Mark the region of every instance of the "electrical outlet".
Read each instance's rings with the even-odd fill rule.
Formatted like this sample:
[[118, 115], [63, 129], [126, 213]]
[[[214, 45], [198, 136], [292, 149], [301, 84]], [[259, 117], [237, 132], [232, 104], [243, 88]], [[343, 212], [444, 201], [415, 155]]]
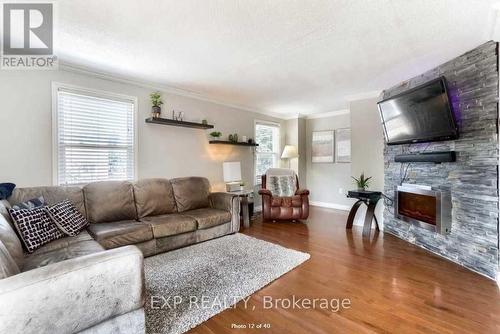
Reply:
[[340, 193], [338, 194], [344, 194], [344, 192], [343, 188], [339, 188], [338, 192]]

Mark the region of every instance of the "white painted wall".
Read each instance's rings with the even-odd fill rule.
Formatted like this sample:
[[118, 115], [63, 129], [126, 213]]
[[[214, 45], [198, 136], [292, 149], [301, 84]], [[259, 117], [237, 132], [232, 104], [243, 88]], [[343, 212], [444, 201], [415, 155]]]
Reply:
[[[20, 186], [36, 186], [52, 184], [52, 107], [51, 82], [58, 82], [138, 97], [138, 178], [161, 177], [169, 178], [196, 175], [208, 177], [214, 189], [223, 189], [222, 161], [241, 161], [243, 179], [248, 185], [253, 184], [254, 173], [252, 148], [224, 145], [208, 145], [210, 130], [203, 130], [148, 124], [144, 121], [150, 114], [149, 94], [153, 89], [144, 88], [133, 84], [101, 79], [91, 75], [60, 70], [56, 71], [2, 71], [0, 78], [0, 141], [3, 145], [0, 161], [0, 182], [12, 182]], [[163, 108], [164, 116], [170, 117], [172, 109], [185, 111], [185, 120], [200, 121], [204, 118], [225, 136], [230, 133], [236, 133], [254, 138], [254, 120], [259, 119], [280, 122], [282, 131], [282, 145], [284, 145], [285, 126], [283, 121], [267, 116], [181, 96], [163, 93], [165, 104]]]
[[[352, 175], [357, 176], [364, 172], [366, 177], [372, 176], [372, 178], [369, 190], [379, 191], [383, 191], [384, 187], [384, 158], [383, 154], [384, 148], [384, 140], [383, 131], [377, 106], [378, 98], [372, 98], [354, 101], [350, 102], [351, 132], [351, 167]], [[383, 201], [380, 201], [376, 209], [376, 215], [380, 224], [383, 225]], [[356, 218], [358, 222], [363, 219], [366, 208], [362, 206], [359, 211]]]
[[351, 163], [312, 163], [312, 131], [334, 130], [341, 128], [350, 128], [350, 117], [348, 113], [344, 114], [322, 118], [307, 119], [306, 121], [307, 181], [307, 186], [311, 192], [310, 197], [311, 204], [318, 204], [347, 209], [351, 206], [353, 201], [345, 197], [345, 192], [352, 187], [351, 172]]

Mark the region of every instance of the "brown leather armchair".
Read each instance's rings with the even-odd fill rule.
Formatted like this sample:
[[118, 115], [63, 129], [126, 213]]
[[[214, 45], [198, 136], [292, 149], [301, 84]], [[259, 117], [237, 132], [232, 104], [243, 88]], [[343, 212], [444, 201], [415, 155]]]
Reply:
[[262, 188], [258, 191], [262, 198], [262, 214], [264, 220], [304, 220], [308, 218], [309, 212], [309, 203], [308, 196], [310, 192], [306, 189], [300, 189], [299, 184], [298, 177], [295, 175], [296, 183], [296, 188], [295, 195], [290, 197], [283, 197], [273, 196], [270, 190], [266, 189], [266, 182], [267, 176], [262, 174]]

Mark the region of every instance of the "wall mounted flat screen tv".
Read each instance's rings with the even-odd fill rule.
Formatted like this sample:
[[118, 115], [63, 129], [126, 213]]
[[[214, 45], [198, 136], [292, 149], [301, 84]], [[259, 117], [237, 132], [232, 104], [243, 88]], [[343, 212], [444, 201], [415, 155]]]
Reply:
[[379, 102], [378, 106], [385, 134], [387, 144], [392, 145], [410, 143], [450, 140], [458, 138], [458, 130], [451, 107], [446, 87], [446, 81], [444, 76]]

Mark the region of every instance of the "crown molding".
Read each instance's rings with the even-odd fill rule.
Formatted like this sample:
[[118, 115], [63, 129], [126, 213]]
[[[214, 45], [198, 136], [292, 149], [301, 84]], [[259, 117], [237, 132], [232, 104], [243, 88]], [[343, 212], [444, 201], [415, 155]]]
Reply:
[[[77, 65], [60, 60], [59, 63], [59, 69], [68, 72], [87, 75], [101, 79], [135, 86], [149, 89], [162, 91], [171, 94], [181, 96], [215, 104], [240, 110], [254, 113], [283, 120], [288, 120], [302, 118], [310, 119], [330, 117], [345, 114], [351, 112], [347, 109], [320, 113], [306, 115], [302, 114], [284, 114], [260, 110], [245, 106], [226, 102], [206, 96], [200, 93], [163, 84], [136, 79], [128, 76], [118, 75], [88, 67]], [[383, 90], [379, 90], [346, 96], [345, 100], [350, 101], [378, 97]]]
[[379, 90], [369, 91], [356, 94], [349, 95], [345, 96], [345, 98], [348, 102], [352, 102], [353, 101], [379, 97], [380, 95], [383, 91], [382, 89]]
[[124, 76], [112, 74], [87, 67], [80, 66], [66, 62], [60, 61], [59, 64], [59, 69], [68, 72], [87, 75], [101, 79], [148, 89], [162, 91], [171, 94], [181, 96], [215, 104], [240, 110], [250, 112], [267, 116], [284, 120], [294, 118], [295, 116], [281, 114], [259, 110], [236, 104], [226, 102], [211, 98], [199, 93], [162, 84], [140, 80]]
[[341, 109], [343, 110], [338, 110], [334, 111], [319, 113], [311, 114], [306, 116], [307, 119], [312, 119], [325, 118], [337, 116], [351, 113], [349, 109]]

